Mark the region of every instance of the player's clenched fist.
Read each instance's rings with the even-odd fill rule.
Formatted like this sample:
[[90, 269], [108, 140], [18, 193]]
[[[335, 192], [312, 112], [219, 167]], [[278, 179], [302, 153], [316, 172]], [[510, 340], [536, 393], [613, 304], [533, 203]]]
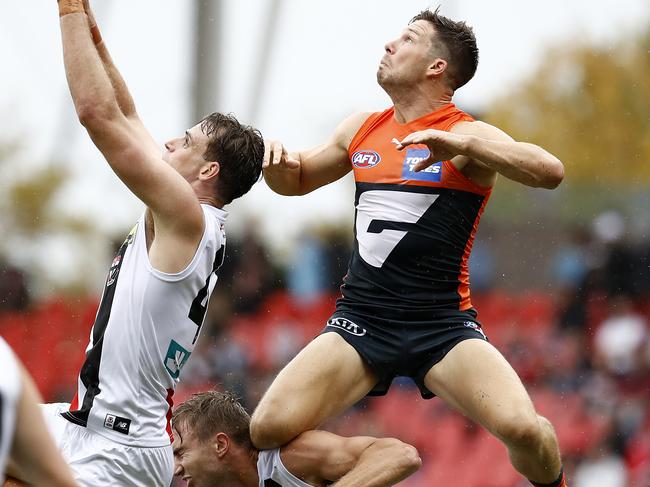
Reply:
[[289, 154], [281, 142], [273, 140], [265, 140], [265, 151], [263, 163], [263, 168], [265, 172], [269, 170], [282, 169], [288, 168], [293, 169], [300, 167], [300, 161]]

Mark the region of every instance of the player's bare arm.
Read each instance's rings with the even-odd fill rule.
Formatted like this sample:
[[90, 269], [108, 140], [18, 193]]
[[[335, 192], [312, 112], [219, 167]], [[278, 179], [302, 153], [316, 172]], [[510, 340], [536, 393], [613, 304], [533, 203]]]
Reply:
[[302, 434], [281, 449], [282, 462], [290, 472], [314, 486], [333, 485], [337, 487], [350, 487], [355, 486], [376, 487], [391, 486], [404, 479], [419, 469], [421, 462], [418, 452], [415, 448], [396, 439], [385, 438], [359, 437], [346, 438], [324, 431], [309, 431]]
[[[38, 403], [43, 402], [33, 381], [24, 368], [20, 364], [22, 389], [17, 411], [15, 436], [8, 464], [7, 473], [16, 478], [7, 480], [5, 487], [28, 485], [46, 485], [54, 487], [71, 487], [77, 485], [69, 468], [62, 457], [49, 434]], [[17, 481], [17, 477], [23, 480], [28, 484]]]
[[100, 30], [90, 5], [90, 0], [83, 0], [84, 10], [88, 18], [88, 24], [92, 39], [113, 87], [118, 104], [124, 116], [134, 124], [134, 129], [139, 130], [143, 140], [149, 142], [153, 150], [157, 152], [159, 149], [158, 145], [144, 126], [141, 121], [137, 112], [135, 103], [124, 80], [115, 65], [106, 44], [103, 40]]
[[358, 113], [349, 117], [339, 124], [331, 138], [325, 143], [305, 151], [289, 153], [279, 141], [267, 141], [263, 166], [265, 180], [271, 189], [282, 195], [303, 195], [339, 179], [346, 175], [351, 169], [348, 153], [348, 148], [353, 137], [371, 113]]
[[482, 186], [491, 186], [495, 183], [497, 173], [510, 179], [528, 186], [552, 189], [558, 186], [564, 177], [564, 168], [560, 160], [545, 150], [534, 144], [516, 141], [498, 128], [483, 122], [459, 122], [449, 132], [431, 129], [413, 133], [402, 140], [398, 148], [413, 144], [426, 144], [431, 153], [429, 159], [420, 162], [414, 169], [420, 170], [437, 161], [453, 159], [454, 164], [475, 182]]
[[[116, 91], [90, 33], [88, 17], [83, 9], [82, 0], [60, 0], [59, 7], [66, 76], [77, 114], [95, 144], [102, 153], [113, 170], [134, 194], [145, 203], [152, 213], [155, 226], [155, 235], [150, 250], [151, 263], [160, 270], [167, 272], [178, 272], [189, 263], [200, 240], [203, 230], [203, 216], [198, 199], [189, 183], [176, 171], [163, 161], [150, 136], [143, 137], [144, 128], [123, 113], [119, 100], [125, 108], [129, 106], [127, 91], [124, 84]], [[114, 83], [119, 78], [113, 76]]]

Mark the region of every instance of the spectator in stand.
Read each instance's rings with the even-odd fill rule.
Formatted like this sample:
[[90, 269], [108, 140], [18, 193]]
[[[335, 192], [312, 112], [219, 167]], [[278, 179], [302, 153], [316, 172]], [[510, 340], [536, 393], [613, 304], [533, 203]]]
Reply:
[[244, 235], [238, 239], [229, 239], [225, 254], [226, 258], [220, 273], [226, 279], [222, 279], [221, 285], [228, 289], [228, 298], [232, 304], [232, 313], [237, 314], [241, 313], [248, 314], [255, 313], [264, 296], [275, 286], [277, 281], [274, 270], [268, 258], [269, 251], [262, 243], [260, 238], [253, 229], [257, 226], [254, 222], [246, 222]]
[[293, 253], [293, 257], [287, 270], [287, 282], [291, 295], [299, 304], [307, 306], [315, 300], [325, 291], [327, 284], [327, 266], [325, 249], [322, 241], [317, 236], [315, 231], [309, 231], [301, 235], [296, 243], [296, 249]]
[[590, 235], [581, 227], [579, 226], [569, 230], [568, 240], [558, 247], [553, 256], [552, 261], [552, 271], [554, 280], [563, 289], [571, 290], [579, 287], [584, 281], [590, 267]]
[[610, 316], [598, 327], [594, 340], [596, 365], [599, 365], [607, 371], [617, 376], [631, 375], [641, 369], [643, 348], [648, 338], [648, 323], [642, 315], [635, 311], [631, 300], [626, 297], [620, 296], [612, 299]]
[[627, 471], [623, 459], [618, 455], [613, 453], [608, 444], [597, 445], [593, 448], [589, 457], [577, 465], [572, 482], [573, 487], [627, 487]]
[[0, 312], [5, 311], [21, 311], [26, 309], [29, 303], [29, 297], [27, 287], [27, 279], [25, 273], [21, 270], [13, 266], [0, 257]]

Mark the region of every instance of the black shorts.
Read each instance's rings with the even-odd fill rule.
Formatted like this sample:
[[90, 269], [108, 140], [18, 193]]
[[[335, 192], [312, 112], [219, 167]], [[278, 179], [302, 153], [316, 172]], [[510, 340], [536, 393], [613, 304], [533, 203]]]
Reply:
[[464, 340], [474, 338], [488, 340], [476, 318], [475, 310], [461, 311], [442, 311], [430, 319], [423, 321], [400, 321], [348, 311], [337, 310], [328, 321], [326, 326], [321, 333], [333, 332], [337, 333], [356, 350], [378, 378], [378, 382], [368, 396], [380, 396], [386, 394], [393, 379], [398, 376], [411, 377], [418, 387], [423, 398], [429, 399], [435, 396], [424, 384], [424, 378], [430, 369], [443, 358], [455, 345]]

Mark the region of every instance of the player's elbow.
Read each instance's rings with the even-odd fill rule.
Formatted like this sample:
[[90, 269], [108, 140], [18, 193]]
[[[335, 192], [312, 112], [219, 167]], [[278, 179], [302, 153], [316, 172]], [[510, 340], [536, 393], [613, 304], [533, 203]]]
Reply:
[[401, 473], [403, 479], [412, 474], [421, 467], [422, 463], [418, 450], [413, 446], [393, 438], [378, 439], [374, 446], [381, 449], [385, 454], [387, 458], [391, 458], [395, 463], [394, 468]]
[[553, 156], [549, 155], [543, 166], [545, 170], [540, 186], [547, 189], [556, 189], [564, 179], [564, 167], [561, 161]]
[[79, 122], [89, 131], [101, 129], [101, 128], [106, 126], [114, 117], [114, 111], [109, 107], [97, 103], [92, 100], [80, 101], [75, 106]]

